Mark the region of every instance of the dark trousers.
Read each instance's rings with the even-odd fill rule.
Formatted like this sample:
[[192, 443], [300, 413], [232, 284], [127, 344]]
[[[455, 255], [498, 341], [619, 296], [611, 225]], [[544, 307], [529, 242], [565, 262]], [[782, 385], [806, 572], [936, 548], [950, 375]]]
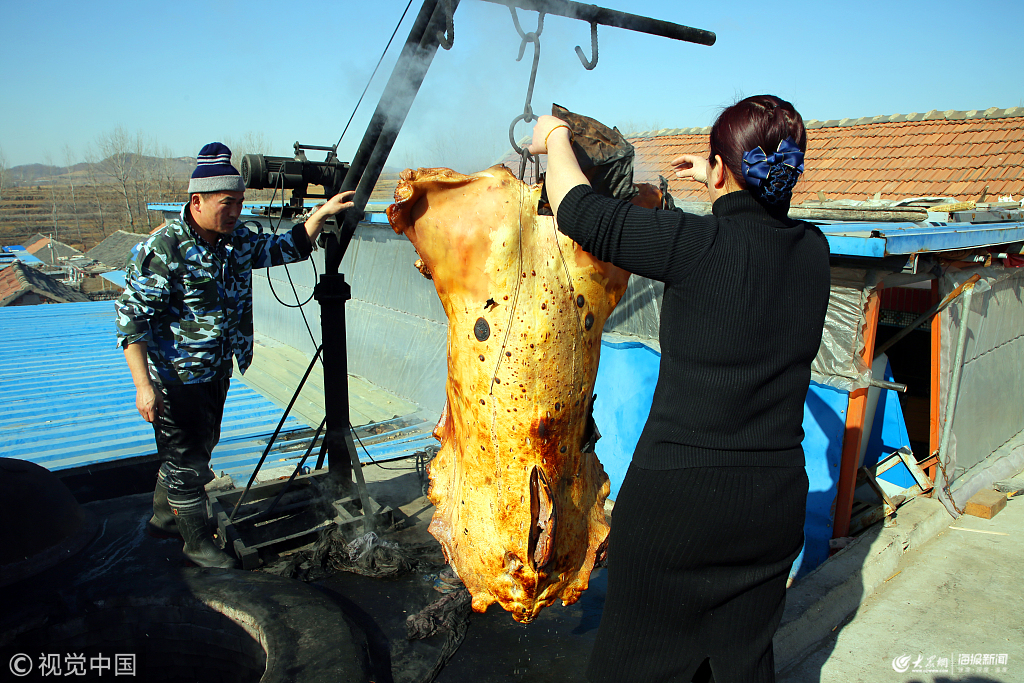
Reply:
[[205, 484], [213, 480], [214, 474], [210, 467], [211, 454], [219, 439], [225, 401], [231, 379], [223, 379], [205, 383], [182, 385], [156, 384], [163, 400], [163, 413], [154, 424], [155, 435], [158, 452], [163, 461], [158, 475], [167, 487], [169, 495], [187, 495], [202, 491]]
[[781, 619], [789, 570], [801, 548], [808, 481], [803, 467], [733, 467], [650, 470], [630, 466], [615, 503], [608, 549], [608, 593], [587, 674], [592, 683], [683, 683], [710, 678], [718, 683], [769, 683], [775, 679], [772, 639]]

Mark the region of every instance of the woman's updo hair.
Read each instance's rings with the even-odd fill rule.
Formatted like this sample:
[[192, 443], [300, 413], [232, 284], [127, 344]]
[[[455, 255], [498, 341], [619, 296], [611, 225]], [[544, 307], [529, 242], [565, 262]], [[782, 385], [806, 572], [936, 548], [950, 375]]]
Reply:
[[742, 162], [745, 152], [760, 147], [767, 155], [775, 152], [783, 140], [790, 138], [802, 152], [806, 152], [806, 132], [802, 118], [791, 103], [771, 95], [756, 95], [744, 99], [725, 109], [711, 128], [709, 162], [713, 163], [717, 154], [741, 185], [744, 181]]

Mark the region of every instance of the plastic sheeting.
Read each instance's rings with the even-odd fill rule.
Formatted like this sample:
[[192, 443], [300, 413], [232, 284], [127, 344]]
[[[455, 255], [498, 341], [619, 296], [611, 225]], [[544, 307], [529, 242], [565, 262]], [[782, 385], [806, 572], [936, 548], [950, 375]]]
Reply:
[[940, 420], [944, 427], [947, 420], [947, 403], [955, 372], [955, 361], [960, 328], [966, 324], [967, 328], [959, 390], [953, 408], [951, 434], [945, 451], [940, 453], [940, 464], [936, 477], [937, 495], [952, 515], [958, 516], [969, 499], [979, 490], [1000, 479], [1014, 476], [1024, 465], [1024, 401], [1019, 397], [1024, 381], [1024, 269], [991, 268], [948, 272], [940, 281], [940, 294], [944, 296], [977, 272], [982, 276], [971, 297], [969, 310], [965, 310], [963, 294], [937, 317], [941, 327], [940, 376]]
[[[349, 372], [362, 377], [434, 413], [440, 413], [444, 403], [447, 356], [447, 320], [432, 282], [421, 275], [414, 265], [417, 256], [411, 243], [404, 237], [395, 235], [389, 225], [361, 223], [339, 269], [352, 288], [352, 299], [345, 305]], [[278, 298], [294, 307], [296, 299], [288, 280], [289, 273], [301, 302], [312, 296], [317, 274], [324, 272], [322, 251], [313, 253], [316, 274], [309, 262], [274, 268], [254, 274], [254, 325], [259, 332], [312, 355], [316, 347], [306, 326], [307, 322], [317, 344], [321, 340], [320, 309], [314, 300], [304, 307], [305, 324], [299, 308], [288, 308], [275, 300], [267, 279], [269, 275]]]
[[811, 366], [812, 379], [820, 384], [847, 391], [867, 387], [871, 378], [871, 369], [860, 355], [864, 344], [863, 331], [865, 306], [870, 292], [867, 286], [868, 274], [866, 270], [832, 267], [831, 272], [830, 296], [822, 338], [818, 353]]
[[[433, 285], [413, 265], [418, 256], [409, 240], [394, 234], [388, 224], [361, 223], [340, 267], [352, 289], [352, 300], [346, 305], [350, 371], [436, 413], [443, 409], [447, 368], [447, 320]], [[821, 347], [812, 366], [812, 379], [820, 384], [847, 391], [868, 386], [871, 371], [862, 360], [864, 308], [872, 278], [868, 270], [833, 267], [830, 298]], [[312, 355], [320, 338], [319, 308], [312, 300], [305, 308], [305, 323], [299, 308], [283, 306], [273, 299], [268, 274], [278, 297], [286, 304], [296, 304], [289, 275], [301, 302], [311, 298], [318, 274], [323, 272], [322, 251], [313, 254], [317, 274], [307, 262], [254, 274], [254, 314], [257, 331]], [[628, 336], [647, 342], [658, 342], [663, 283], [632, 275], [626, 293], [606, 323], [605, 332]]]

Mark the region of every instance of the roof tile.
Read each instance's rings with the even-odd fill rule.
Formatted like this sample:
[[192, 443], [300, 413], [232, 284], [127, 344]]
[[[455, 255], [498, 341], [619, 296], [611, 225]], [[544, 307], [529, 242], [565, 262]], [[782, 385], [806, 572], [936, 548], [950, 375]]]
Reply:
[[[831, 199], [869, 198], [879, 191], [886, 198], [940, 194], [966, 199], [976, 199], [985, 185], [1001, 187], [1004, 194], [1016, 187], [1016, 193], [1024, 192], [1024, 112], [1014, 109], [987, 114], [976, 112], [933, 112], [903, 116], [890, 116], [824, 122], [808, 129], [808, 149], [805, 175], [795, 189], [794, 204], [816, 198], [819, 190]], [[704, 154], [707, 150], [707, 133], [699, 129], [682, 129], [689, 132], [631, 139], [637, 151], [635, 177], [638, 182], [657, 182], [658, 173], [664, 175], [669, 159], [681, 153]], [[670, 189], [677, 198], [705, 199], [699, 189], [672, 179]]]

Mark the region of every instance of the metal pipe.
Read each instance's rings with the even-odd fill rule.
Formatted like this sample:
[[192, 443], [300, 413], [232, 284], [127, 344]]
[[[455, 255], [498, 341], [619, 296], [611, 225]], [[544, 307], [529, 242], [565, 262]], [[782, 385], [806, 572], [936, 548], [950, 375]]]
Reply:
[[626, 29], [657, 36], [709, 46], [716, 42], [716, 34], [712, 32], [669, 22], [566, 0], [483, 0], [491, 3], [577, 19], [591, 23]]
[[922, 324], [942, 310], [961, 294], [968, 286], [972, 287], [980, 278], [980, 274], [976, 273], [946, 296], [943, 300], [936, 304], [884, 343], [877, 348], [874, 354], [875, 359]]
[[872, 386], [888, 390], [893, 390], [904, 394], [909, 388], [906, 384], [883, 380], [871, 379], [869, 383]]
[[963, 312], [958, 333], [957, 344], [952, 377], [946, 403], [945, 417], [939, 449], [938, 456], [939, 469], [942, 473], [943, 481], [940, 488], [946, 492], [954, 509], [957, 509], [951, 492], [948, 491], [948, 487], [951, 482], [946, 477], [944, 458], [947, 452], [959, 390], [959, 386], [962, 374], [968, 326], [967, 321], [974, 290], [974, 283], [964, 287], [963, 306]]
[[[446, 25], [447, 13], [437, 0], [425, 0], [393, 72], [387, 84], [342, 184], [342, 191], [356, 190], [353, 208], [344, 213], [336, 246], [329, 241], [325, 261], [327, 274], [336, 274], [356, 228], [364, 213], [365, 206], [380, 175], [439, 45], [436, 33]], [[452, 13], [457, 8], [459, 0], [450, 0]]]
[[354, 190], [376, 145], [386, 122], [390, 103], [400, 91], [405, 89], [405, 79], [407, 71], [403, 66], [415, 63], [423, 41], [437, 6], [437, 0], [424, 0], [408, 36], [394, 70], [383, 92], [362, 139], [350, 163], [350, 167], [341, 187], [341, 191]]

